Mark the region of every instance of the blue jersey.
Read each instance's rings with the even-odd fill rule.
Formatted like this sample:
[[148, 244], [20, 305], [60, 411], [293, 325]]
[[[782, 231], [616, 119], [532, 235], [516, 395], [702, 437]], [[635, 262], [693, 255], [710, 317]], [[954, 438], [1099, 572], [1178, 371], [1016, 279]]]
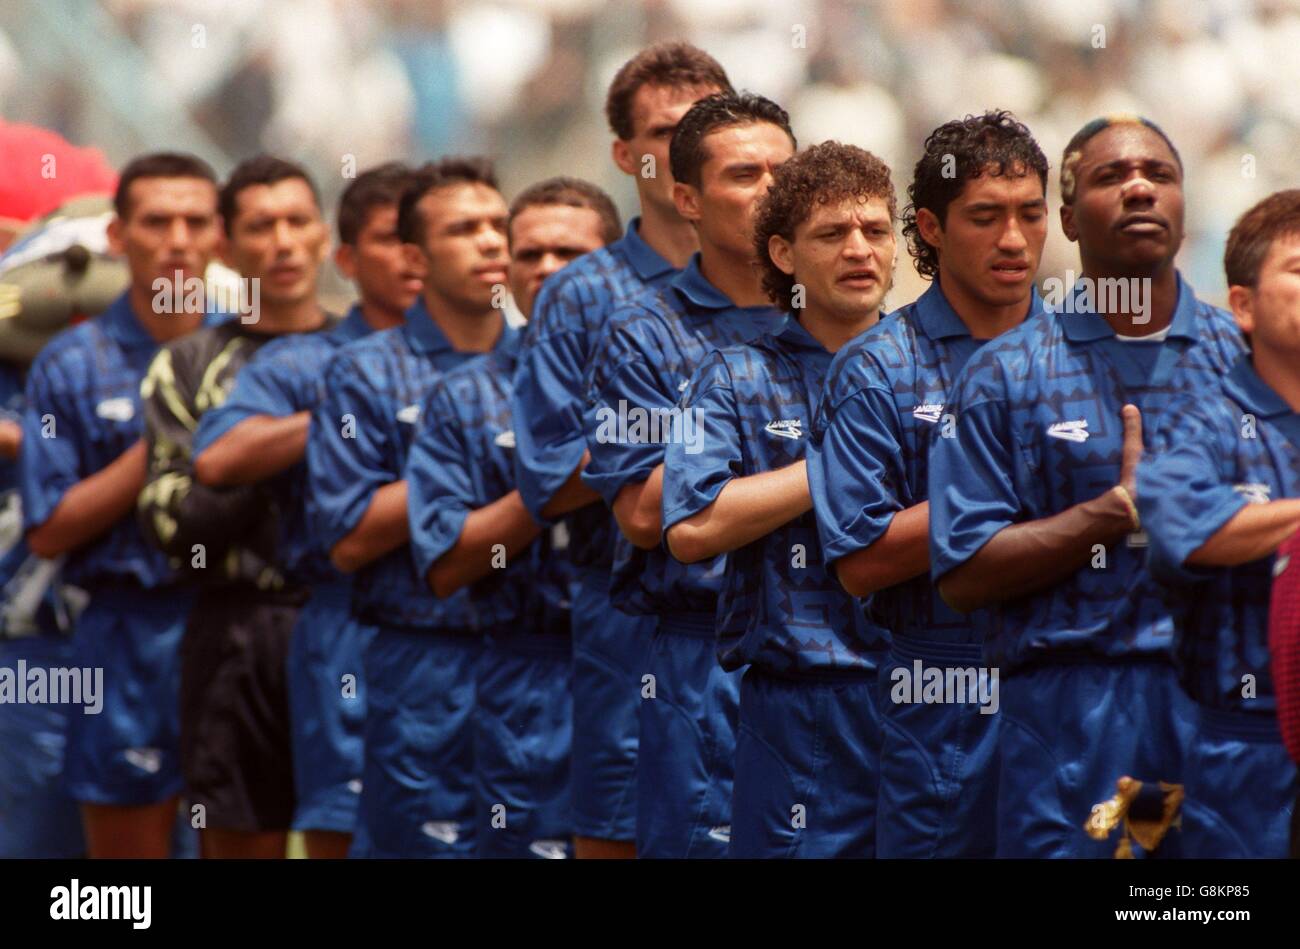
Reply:
[[[202, 414], [194, 439], [193, 451], [195, 458], [238, 424], [255, 416], [287, 417], [302, 411], [314, 411], [324, 398], [324, 369], [338, 348], [371, 332], [358, 304], [341, 320], [325, 331], [289, 334], [266, 343], [236, 375], [234, 386], [224, 403]], [[284, 511], [280, 524], [282, 535], [276, 548], [280, 566], [288, 577], [302, 583], [340, 578], [329, 563], [327, 550], [322, 549], [310, 530], [305, 503], [306, 461], [300, 461], [274, 479]]]
[[[622, 239], [579, 258], [546, 280], [537, 298], [525, 336], [514, 383], [513, 414], [517, 445], [515, 461], [518, 487], [526, 507], [540, 523], [542, 510], [575, 469], [586, 447], [583, 426], [585, 385], [595, 343], [614, 308], [648, 289], [661, 287], [678, 271], [638, 236], [639, 219], [632, 219]], [[589, 505], [570, 514], [571, 559], [576, 566], [610, 567], [615, 531], [609, 511], [598, 505]]]
[[[671, 442], [666, 449], [663, 500], [664, 530], [712, 505], [729, 480], [787, 467], [803, 458], [812, 414], [815, 410], [833, 356], [792, 317], [778, 333], [762, 335], [752, 343], [715, 351], [694, 373], [682, 404], [699, 415], [702, 427], [701, 451], [689, 452], [682, 442]], [[826, 568], [812, 512], [805, 513], [763, 537], [728, 554], [716, 613], [720, 661], [724, 669], [733, 670], [751, 664], [777, 673], [875, 669], [878, 651], [887, 643], [887, 632], [866, 622], [861, 602], [847, 595]]]
[[[319, 541], [329, 551], [359, 524], [376, 490], [404, 478], [407, 458], [424, 398], [441, 374], [475, 357], [476, 353], [455, 350], [434, 321], [422, 298], [408, 311], [403, 326], [377, 332], [340, 348], [325, 370], [325, 396], [313, 417], [306, 455], [308, 474], [308, 510]], [[436, 599], [422, 577], [417, 576], [409, 547], [405, 544], [361, 568], [354, 577], [353, 612], [361, 621], [376, 625], [467, 630], [471, 625], [468, 597], [464, 590], [445, 600]], [[502, 342], [515, 332], [503, 323]]]
[[[503, 497], [515, 489], [515, 448], [517, 437], [511, 418], [512, 377], [515, 371], [519, 347], [517, 336], [505, 341], [493, 352], [445, 374], [430, 391], [421, 413], [422, 423], [407, 464], [408, 500], [412, 551], [418, 576], [425, 577], [435, 562], [455, 546], [470, 513]], [[484, 630], [512, 625], [520, 632], [563, 633], [569, 631], [556, 612], [569, 604], [568, 578], [561, 562], [564, 552], [551, 549], [551, 535], [546, 534], [516, 554], [503, 569], [495, 569], [468, 588], [474, 628]]]
[[[0, 362], [0, 421], [7, 421], [21, 426], [25, 401], [24, 394], [25, 385], [22, 368], [7, 362]], [[18, 464], [15, 460], [0, 458], [0, 496], [18, 488]]]
[[[138, 320], [125, 293], [100, 315], [59, 334], [39, 353], [28, 374], [19, 469], [25, 525], [29, 529], [45, 523], [70, 488], [110, 464], [144, 435], [140, 384], [159, 346]], [[64, 581], [88, 588], [132, 579], [147, 588], [159, 587], [176, 579], [163, 554], [145, 540], [134, 516], [124, 516], [98, 538], [69, 553], [63, 569]]]
[[[1104, 318], [1085, 310], [1080, 287], [1074, 288], [1070, 312], [1039, 314], [980, 349], [956, 381], [948, 407], [955, 420], [950, 432], [936, 431], [931, 443], [929, 482], [932, 575], [937, 579], [970, 558], [995, 534], [1011, 524], [1049, 517], [1105, 493], [1119, 481], [1123, 435], [1121, 406], [1133, 402], [1142, 412], [1146, 439], [1160, 426], [1164, 412], [1186, 400], [1196, 388], [1214, 389], [1244, 348], [1230, 314], [1197, 300], [1191, 288], [1179, 278], [1179, 298], [1166, 342], [1120, 341]], [[1170, 655], [1174, 621], [1145, 565], [1145, 536], [1136, 533], [1100, 553], [1070, 578], [1030, 595], [1001, 603], [977, 616], [976, 624], [983, 627], [987, 661], [1005, 671], [1062, 653], [1112, 657]]]
[[[592, 458], [581, 477], [611, 505], [623, 487], [645, 481], [663, 460], [666, 443], [677, 438], [690, 441], [702, 435], [692, 413], [682, 413], [677, 405], [692, 373], [714, 349], [750, 341], [781, 326], [786, 315], [770, 307], [738, 307], [701, 275], [698, 255], [663, 288], [648, 292], [614, 311], [596, 348], [589, 381], [586, 433]], [[610, 596], [626, 612], [648, 614], [678, 613], [714, 616], [725, 556], [693, 565], [680, 564], [660, 546], [647, 552], [634, 547], [619, 535], [616, 543]]]
[[1268, 650], [1268, 614], [1274, 556], [1230, 568], [1197, 568], [1184, 562], [1248, 503], [1300, 497], [1300, 417], [1257, 375], [1248, 356], [1241, 357], [1223, 382], [1223, 394], [1188, 399], [1170, 414], [1139, 469], [1138, 501], [1145, 531], [1150, 535], [1150, 566], [1157, 580], [1167, 584], [1178, 631], [1177, 654], [1186, 691], [1198, 702], [1221, 709], [1271, 713], [1276, 710]]
[[[936, 281], [917, 301], [899, 309], [842, 348], [832, 364], [808, 450], [809, 479], [819, 534], [828, 562], [874, 545], [885, 533], [896, 513], [927, 501], [930, 440], [936, 429], [953, 422], [945, 407], [956, 376], [985, 341], [973, 338]], [[938, 594], [927, 572], [871, 596], [870, 615], [891, 632], [920, 639], [964, 644], [980, 642], [972, 618], [953, 611]], [[1029, 305], [1029, 315], [1041, 312], [1042, 302], [1035, 291]]]

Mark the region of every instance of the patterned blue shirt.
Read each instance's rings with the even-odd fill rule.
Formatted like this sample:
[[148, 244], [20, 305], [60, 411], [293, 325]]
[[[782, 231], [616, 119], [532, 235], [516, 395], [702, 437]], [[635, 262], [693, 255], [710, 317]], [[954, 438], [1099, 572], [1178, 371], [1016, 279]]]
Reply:
[[[694, 373], [682, 405], [698, 413], [703, 432], [696, 452], [681, 442], [671, 442], [666, 449], [663, 502], [664, 530], [708, 508], [730, 480], [787, 467], [804, 457], [810, 423], [833, 356], [792, 317], [778, 333], [759, 336], [753, 343], [714, 351]], [[870, 672], [876, 668], [879, 650], [887, 644], [887, 631], [866, 622], [861, 602], [849, 596], [826, 568], [813, 514], [808, 512], [727, 555], [717, 612], [720, 662], [729, 671], [751, 663], [775, 673]]]
[[[918, 300], [895, 311], [841, 349], [832, 364], [808, 450], [809, 478], [819, 533], [828, 562], [871, 546], [885, 534], [896, 513], [927, 501], [930, 439], [937, 428], [954, 423], [945, 406], [954, 381], [971, 356], [986, 342], [973, 338], [936, 281]], [[894, 634], [955, 644], [980, 642], [972, 617], [954, 612], [938, 594], [927, 572], [871, 596], [870, 615]], [[1042, 302], [1035, 291], [1029, 305], [1029, 316], [1042, 311]]]
[[[1180, 276], [1178, 301], [1166, 342], [1119, 341], [1106, 319], [1086, 310], [1077, 285], [1065, 313], [1041, 313], [983, 347], [968, 363], [955, 383], [948, 408], [955, 420], [948, 437], [938, 429], [931, 441], [929, 480], [931, 563], [936, 580], [974, 555], [994, 535], [1011, 524], [1049, 517], [1109, 491], [1119, 480], [1123, 432], [1121, 406], [1131, 401], [1142, 411], [1147, 444], [1167, 411], [1184, 403], [1198, 387], [1213, 390], [1244, 348], [1230, 314], [1197, 300]], [[1058, 654], [1100, 655], [1108, 657], [1170, 655], [1174, 622], [1145, 566], [1145, 536], [1136, 533], [1098, 554], [1069, 579], [1027, 596], [999, 604], [975, 616], [977, 626], [983, 626], [986, 660], [1005, 672]]]
[[[422, 424], [411, 449], [407, 470], [411, 548], [418, 576], [425, 577], [435, 562], [455, 546], [470, 513], [508, 495], [515, 487], [515, 449], [517, 438], [511, 415], [512, 378], [516, 369], [519, 346], [517, 336], [498, 346], [495, 351], [445, 374], [430, 391], [421, 414]], [[522, 633], [568, 634], [567, 618], [561, 614], [570, 606], [569, 575], [563, 564], [565, 551], [552, 548], [553, 533], [563, 536], [563, 528], [558, 526], [515, 555], [504, 569], [495, 569], [468, 588], [475, 629], [511, 627]]]
[[1144, 527], [1150, 537], [1151, 572], [1167, 587], [1178, 630], [1177, 655], [1186, 691], [1199, 702], [1222, 709], [1264, 713], [1276, 712], [1268, 645], [1268, 617], [1274, 555], [1232, 568], [1200, 568], [1186, 565], [1186, 560], [1248, 503], [1300, 497], [1300, 416], [1256, 374], [1249, 357], [1242, 356], [1224, 381], [1221, 394], [1200, 393], [1172, 411], [1139, 468], [1138, 501]]
[[[480, 354], [455, 350], [431, 317], [422, 297], [408, 312], [403, 326], [374, 333], [339, 349], [325, 371], [325, 396], [313, 417], [307, 448], [309, 513], [320, 543], [329, 551], [359, 524], [377, 489], [404, 478], [407, 458], [425, 396], [442, 374]], [[445, 600], [436, 599], [414, 567], [409, 545], [403, 545], [361, 568], [354, 576], [353, 611], [364, 623], [454, 630], [472, 627], [468, 596], [464, 590]], [[514, 333], [505, 323], [498, 345]]]
[[[590, 376], [586, 431], [591, 460], [581, 477], [611, 505], [624, 486], [644, 482], [663, 460], [667, 441], [698, 437], [701, 433], [691, 425], [692, 413], [682, 413], [677, 406], [693, 372], [713, 350], [749, 341], [780, 328], [786, 315], [770, 307], [737, 307], [701, 274], [698, 255], [663, 288], [648, 292], [615, 310], [596, 349]], [[621, 610], [645, 614], [690, 614], [712, 626], [726, 557], [686, 566], [668, 555], [662, 545], [648, 552], [635, 547], [619, 534], [616, 541], [610, 594]]]
[[[70, 488], [114, 461], [144, 435], [140, 384], [159, 346], [135, 316], [126, 293], [100, 315], [59, 334], [40, 351], [28, 374], [19, 467], [25, 525], [29, 530], [46, 522]], [[105, 534], [69, 553], [63, 569], [64, 581], [88, 588], [132, 578], [146, 588], [160, 587], [176, 579], [163, 554], [145, 540], [132, 513], [118, 520]]]
[[[314, 411], [324, 398], [324, 369], [337, 349], [370, 333], [359, 305], [355, 305], [344, 319], [325, 331], [289, 334], [266, 343], [239, 372], [226, 402], [202, 414], [194, 438], [193, 452], [195, 458], [241, 422], [256, 416], [287, 417], [301, 411]], [[286, 513], [279, 523], [283, 534], [276, 549], [285, 574], [301, 584], [322, 580], [341, 581], [342, 577], [329, 563], [328, 550], [321, 548], [310, 527], [305, 501], [307, 471], [304, 459], [276, 477], [278, 493]]]
[[[638, 235], [639, 219], [632, 219], [623, 238], [574, 261], [546, 280], [537, 298], [525, 336], [514, 383], [513, 412], [517, 444], [515, 459], [518, 486], [526, 508], [541, 522], [541, 511], [578, 466], [586, 446], [583, 428], [584, 394], [595, 343], [614, 308], [649, 289], [662, 287], [677, 271]], [[569, 514], [570, 554], [575, 566], [610, 568], [616, 530], [609, 511], [596, 503]]]

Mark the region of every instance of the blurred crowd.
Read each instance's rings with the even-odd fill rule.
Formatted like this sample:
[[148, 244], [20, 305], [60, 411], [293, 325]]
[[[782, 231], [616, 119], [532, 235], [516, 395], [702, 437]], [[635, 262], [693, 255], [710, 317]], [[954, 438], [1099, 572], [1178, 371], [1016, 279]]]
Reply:
[[[617, 66], [646, 43], [674, 37], [689, 39], [717, 56], [737, 84], [783, 103], [803, 144], [833, 138], [870, 148], [890, 163], [901, 192], [927, 132], [948, 118], [993, 107], [1010, 108], [1035, 132], [1055, 167], [1069, 135], [1096, 114], [1139, 111], [1161, 124], [1180, 148], [1187, 169], [1188, 235], [1180, 265], [1208, 299], [1223, 300], [1222, 247], [1232, 220], [1259, 198], [1300, 179], [1295, 142], [1300, 115], [1300, 0], [529, 0], [6, 0], [0, 7], [0, 115], [53, 128], [79, 144], [95, 144], [116, 164], [149, 148], [184, 147], [215, 161], [220, 168], [264, 149], [294, 157], [325, 183], [327, 206], [346, 183], [347, 171], [394, 158], [417, 160], [450, 152], [483, 151], [495, 155], [507, 194], [554, 173], [584, 176], [614, 193], [624, 213], [633, 209], [633, 190], [606, 158], [610, 136], [601, 111], [603, 91]], [[1071, 254], [1055, 227], [1039, 277], [1063, 274]], [[922, 285], [901, 272], [892, 305], [912, 300]]]

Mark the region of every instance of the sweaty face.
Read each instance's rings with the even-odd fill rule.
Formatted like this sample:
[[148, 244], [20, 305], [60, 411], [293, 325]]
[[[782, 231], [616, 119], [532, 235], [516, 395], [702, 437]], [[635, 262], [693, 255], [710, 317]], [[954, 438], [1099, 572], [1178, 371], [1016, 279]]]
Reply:
[[559, 205], [538, 205], [525, 208], [511, 222], [511, 250], [508, 270], [510, 287], [516, 303], [526, 317], [530, 317], [535, 300], [544, 280], [576, 258], [603, 246], [602, 221], [598, 213], [592, 209]]
[[794, 154], [794, 146], [788, 134], [781, 128], [766, 122], [724, 128], [705, 136], [702, 143], [707, 157], [701, 168], [699, 188], [680, 184], [685, 199], [677, 204], [685, 217], [696, 222], [702, 245], [708, 244], [736, 256], [753, 257], [753, 218], [757, 203], [771, 185], [774, 171]]
[[1230, 295], [1237, 321], [1243, 332], [1251, 334], [1251, 347], [1260, 352], [1267, 351], [1274, 355], [1285, 354], [1292, 357], [1283, 361], [1291, 366], [1296, 374], [1300, 376], [1300, 234], [1275, 238], [1262, 263], [1256, 286], [1246, 290], [1244, 306], [1239, 299], [1239, 288], [1232, 288]]
[[282, 306], [300, 303], [315, 296], [319, 269], [329, 250], [328, 231], [310, 188], [301, 178], [289, 178], [270, 184], [255, 184], [242, 189], [236, 196], [236, 213], [230, 226], [229, 255], [232, 266], [245, 277], [259, 280], [262, 302]]
[[383, 205], [368, 210], [365, 223], [348, 255], [347, 273], [356, 283], [362, 299], [390, 312], [403, 312], [412, 305], [423, 287], [424, 261], [419, 255], [409, 253], [398, 237], [397, 228], [398, 209], [396, 205]]
[[490, 310], [499, 292], [493, 288], [506, 285], [509, 259], [506, 237], [507, 206], [497, 190], [482, 183], [457, 183], [440, 187], [423, 196], [418, 203], [422, 226], [421, 252], [427, 269], [425, 283], [427, 293], [465, 310]]
[[795, 228], [793, 241], [785, 242], [779, 236], [771, 239], [785, 245], [773, 258], [774, 262], [793, 277], [796, 284], [803, 286], [805, 307], [811, 313], [846, 324], [858, 323], [877, 313], [891, 284], [896, 247], [893, 225], [886, 200], [882, 197], [847, 199], [830, 205], [814, 205], [808, 219]]
[[696, 101], [721, 90], [711, 87], [682, 87], [642, 85], [632, 99], [633, 137], [620, 143], [618, 147], [625, 150], [620, 161], [623, 170], [636, 176], [642, 200], [655, 204], [668, 213], [674, 211], [672, 196], [673, 180], [669, 164], [669, 148], [672, 136], [679, 121]]
[[1035, 173], [1018, 174], [1014, 167], [1007, 173], [995, 175], [987, 173], [967, 181], [961, 193], [948, 206], [945, 223], [938, 227], [934, 242], [938, 249], [941, 283], [990, 307], [1012, 306], [1029, 298], [1047, 234], [1048, 217], [1041, 181]]
[[1120, 275], [1145, 273], [1171, 263], [1182, 243], [1184, 230], [1184, 206], [1182, 174], [1172, 153], [1159, 134], [1140, 124], [1121, 124], [1104, 129], [1085, 144], [1075, 169], [1076, 190], [1073, 204], [1062, 208], [1062, 224], [1067, 237], [1078, 241], [1082, 257], [1098, 262], [1108, 274]]
[[218, 245], [220, 237], [217, 213], [217, 189], [211, 182], [197, 178], [148, 177], [135, 180], [129, 187], [126, 219], [115, 219], [108, 232], [114, 251], [126, 257], [133, 285], [152, 294], [154, 282], [162, 278], [170, 286], [178, 270], [182, 280], [201, 279]]

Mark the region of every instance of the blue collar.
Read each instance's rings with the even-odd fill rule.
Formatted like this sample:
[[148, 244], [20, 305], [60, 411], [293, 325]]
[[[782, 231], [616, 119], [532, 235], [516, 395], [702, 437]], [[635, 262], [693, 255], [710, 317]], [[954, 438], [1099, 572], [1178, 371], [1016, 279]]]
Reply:
[[812, 336], [793, 314], [789, 314], [778, 329], [773, 332], [772, 336], [793, 348], [812, 349], [827, 353], [829, 352], [822, 343]]
[[1248, 353], [1239, 357], [1223, 381], [1224, 389], [1230, 397], [1250, 413], [1265, 419], [1271, 419], [1297, 415], [1283, 398], [1258, 375]]
[[932, 340], [970, 336], [969, 329], [949, 303], [936, 278], [931, 285], [917, 300], [915, 304], [918, 322], [925, 335]]
[[333, 331], [337, 338], [346, 341], [354, 341], [367, 335], [372, 331], [370, 326], [366, 321], [360, 303], [353, 305], [344, 318], [335, 326]]
[[647, 283], [654, 278], [673, 270], [673, 266], [645, 242], [639, 235], [640, 217], [635, 217], [629, 221], [625, 234], [618, 243], [620, 251], [625, 255], [640, 278]]
[[[1091, 342], [1116, 336], [1114, 330], [1107, 321], [1090, 308], [1085, 307], [1079, 298], [1084, 291], [1083, 277], [1070, 290], [1071, 312], [1058, 313], [1057, 318], [1061, 323], [1065, 335], [1071, 342]], [[1197, 337], [1197, 300], [1191, 287], [1183, 279], [1176, 271], [1178, 296], [1168, 338], [1179, 337], [1194, 341]]]
[[159, 344], [147, 331], [136, 316], [130, 303], [128, 291], [119, 296], [98, 318], [99, 324], [105, 333], [125, 349], [156, 348]]
[[705, 278], [700, 269], [700, 253], [693, 254], [687, 265], [670, 282], [695, 308], [707, 310], [728, 310], [741, 309], [728, 297]]
[[453, 351], [453, 346], [442, 331], [434, 321], [421, 294], [405, 314], [404, 330], [413, 351], [429, 354], [435, 354]]

